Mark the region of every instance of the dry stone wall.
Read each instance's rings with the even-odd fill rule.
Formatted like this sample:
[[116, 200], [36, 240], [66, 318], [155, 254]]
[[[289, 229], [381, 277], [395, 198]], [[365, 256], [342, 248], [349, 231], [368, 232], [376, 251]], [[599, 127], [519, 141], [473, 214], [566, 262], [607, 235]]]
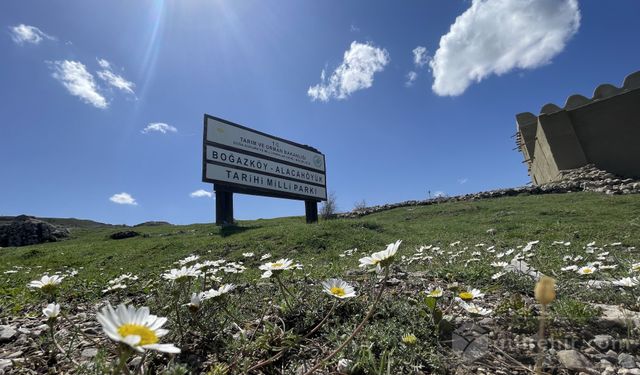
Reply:
[[531, 185], [519, 187], [494, 190], [457, 196], [445, 197], [423, 200], [414, 200], [368, 207], [336, 215], [341, 218], [353, 218], [401, 207], [422, 206], [445, 203], [446, 202], [471, 201], [509, 196], [528, 195], [555, 194], [574, 192], [597, 192], [611, 195], [624, 194], [635, 194], [640, 193], [640, 179], [623, 178], [597, 168], [590, 164], [583, 167], [562, 171], [559, 181], [538, 185]]

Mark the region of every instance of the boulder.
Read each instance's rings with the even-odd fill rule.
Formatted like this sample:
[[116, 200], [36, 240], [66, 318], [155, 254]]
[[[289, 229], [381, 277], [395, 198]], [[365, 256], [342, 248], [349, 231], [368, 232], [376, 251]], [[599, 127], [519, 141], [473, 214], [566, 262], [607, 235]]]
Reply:
[[8, 224], [0, 225], [0, 247], [19, 246], [23, 246], [39, 244], [47, 242], [55, 242], [69, 236], [69, 230], [26, 215], [16, 216], [13, 221]]
[[109, 236], [112, 239], [116, 240], [130, 238], [142, 235], [138, 232], [134, 231], [120, 231], [114, 233]]
[[576, 350], [562, 350], [557, 352], [558, 359], [563, 366], [568, 369], [573, 370], [584, 370], [593, 368], [593, 364], [582, 354]]

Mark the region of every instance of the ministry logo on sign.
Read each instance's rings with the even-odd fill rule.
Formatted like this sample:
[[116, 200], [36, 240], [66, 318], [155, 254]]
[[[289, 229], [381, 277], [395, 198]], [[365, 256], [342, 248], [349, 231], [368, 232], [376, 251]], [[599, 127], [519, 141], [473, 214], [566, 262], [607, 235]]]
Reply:
[[322, 167], [322, 158], [320, 156], [316, 155], [313, 160], [316, 167], [318, 168]]

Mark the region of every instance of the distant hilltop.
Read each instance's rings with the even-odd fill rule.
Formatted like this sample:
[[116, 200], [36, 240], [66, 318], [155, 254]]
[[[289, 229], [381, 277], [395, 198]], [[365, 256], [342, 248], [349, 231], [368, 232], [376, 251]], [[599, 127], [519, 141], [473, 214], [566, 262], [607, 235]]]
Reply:
[[18, 216], [0, 216], [0, 225], [9, 224], [14, 221], [18, 218], [23, 217], [27, 217], [38, 220], [43, 221], [56, 226], [72, 229], [75, 228], [83, 228], [90, 229], [99, 228], [118, 227], [122, 227], [126, 225], [116, 225], [103, 223], [85, 219], [67, 218], [54, 218], [36, 217], [28, 215], [20, 215]]

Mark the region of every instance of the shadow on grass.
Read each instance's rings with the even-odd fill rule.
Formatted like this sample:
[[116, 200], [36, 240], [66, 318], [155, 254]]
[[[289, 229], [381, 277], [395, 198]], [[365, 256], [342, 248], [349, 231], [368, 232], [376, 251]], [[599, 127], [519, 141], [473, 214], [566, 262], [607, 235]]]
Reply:
[[219, 234], [220, 232], [221, 237], [227, 237], [236, 234], [242, 233], [249, 230], [256, 229], [260, 228], [260, 226], [244, 226], [232, 225], [229, 225], [225, 226], [221, 226]]

